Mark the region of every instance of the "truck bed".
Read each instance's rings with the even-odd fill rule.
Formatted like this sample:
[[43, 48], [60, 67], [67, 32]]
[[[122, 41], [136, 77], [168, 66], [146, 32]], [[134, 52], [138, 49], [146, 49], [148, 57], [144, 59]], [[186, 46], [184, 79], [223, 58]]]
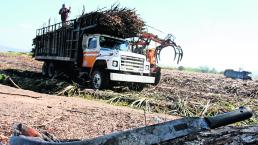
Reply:
[[76, 61], [78, 56], [79, 46], [79, 32], [75, 27], [75, 20], [72, 20], [67, 22], [66, 26], [62, 26], [61, 22], [47, 27], [42, 28], [37, 30], [36, 38], [32, 41], [35, 46], [34, 51], [35, 59], [38, 60], [51, 60], [72, 61]]

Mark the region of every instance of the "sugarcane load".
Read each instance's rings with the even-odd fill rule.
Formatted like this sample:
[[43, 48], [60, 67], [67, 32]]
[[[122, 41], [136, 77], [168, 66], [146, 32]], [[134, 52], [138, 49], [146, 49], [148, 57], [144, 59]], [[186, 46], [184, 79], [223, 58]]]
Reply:
[[119, 4], [111, 7], [111, 9], [107, 10], [99, 11], [95, 11], [85, 14], [80, 17], [79, 16], [78, 23], [79, 21], [81, 27], [85, 27], [93, 25], [97, 25], [96, 26], [93, 32], [94, 33], [101, 33], [106, 34], [117, 37], [126, 38], [138, 36], [136, 35], [140, 33], [144, 30], [145, 22], [137, 15], [134, 9], [123, 8], [119, 8]]
[[[133, 90], [140, 91], [148, 84], [155, 85], [159, 83], [161, 70], [153, 60], [158, 60], [161, 49], [168, 46], [172, 46], [175, 51], [175, 59], [178, 55], [178, 63], [182, 58], [182, 48], [176, 44], [173, 39], [166, 39], [155, 38], [160, 45], [154, 48], [148, 48], [149, 43], [139, 44], [140, 40], [155, 40], [151, 38], [143, 38], [144, 34], [150, 34], [145, 31], [146, 24], [138, 15], [135, 10], [136, 9], [123, 8], [118, 5], [113, 5], [110, 9], [93, 11], [82, 15], [78, 18], [66, 21], [67, 15], [70, 11], [70, 8], [61, 8], [59, 14], [61, 15], [62, 19], [62, 22], [44, 27], [36, 30], [36, 36], [33, 40], [34, 49], [33, 50], [35, 59], [44, 62], [42, 69], [42, 75], [50, 77], [55, 77], [59, 71], [71, 76], [82, 77], [90, 82], [91, 87], [94, 89], [108, 89], [118, 85], [121, 86], [128, 86], [129, 89]], [[149, 52], [154, 53], [151, 56]], [[66, 14], [62, 18], [64, 12]]]

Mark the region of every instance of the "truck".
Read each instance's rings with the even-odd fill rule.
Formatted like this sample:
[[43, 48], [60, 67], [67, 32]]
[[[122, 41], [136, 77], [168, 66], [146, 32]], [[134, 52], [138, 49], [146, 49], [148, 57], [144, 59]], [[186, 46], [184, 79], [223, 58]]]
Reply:
[[91, 87], [94, 89], [107, 89], [115, 85], [124, 85], [129, 87], [129, 89], [139, 91], [143, 89], [146, 84], [154, 84], [155, 80], [155, 76], [151, 75], [150, 70], [150, 62], [148, 62], [145, 55], [134, 53], [131, 51], [129, 43], [126, 39], [107, 34], [97, 33], [93, 30], [97, 28], [97, 24], [91, 23], [82, 26], [80, 22], [77, 19], [66, 21], [66, 24], [58, 23], [41, 28], [36, 30], [36, 36], [33, 40], [33, 53], [36, 60], [43, 61], [42, 72], [43, 76], [54, 77], [57, 73], [62, 72], [77, 77], [83, 77], [90, 82]]
[[237, 79], [248, 80], [252, 80], [252, 77], [248, 75], [252, 74], [251, 72], [247, 71], [236, 71], [232, 69], [226, 69], [224, 72], [224, 76], [228, 78]]
[[[110, 9], [102, 9], [84, 14], [84, 11], [81, 16], [75, 19], [64, 22], [51, 25], [36, 30], [36, 38], [33, 39], [33, 53], [36, 60], [43, 61], [42, 74], [51, 78], [60, 72], [65, 73], [72, 77], [81, 78], [89, 81], [92, 88], [95, 89], [106, 89], [111, 88], [116, 85], [120, 85], [128, 86], [129, 89], [139, 91], [143, 89], [146, 84], [156, 85], [159, 83], [161, 74], [161, 69], [157, 64], [160, 57], [161, 50], [169, 46], [174, 49], [174, 60], [178, 58], [177, 63], [182, 60], [183, 52], [181, 47], [174, 42], [175, 37], [171, 34], [167, 35], [164, 39], [159, 38], [158, 36], [145, 31], [147, 26], [143, 20], [138, 15], [134, 9], [129, 9], [125, 7], [120, 8], [119, 5], [112, 5]], [[151, 42], [156, 43], [155, 47], [151, 46]]]

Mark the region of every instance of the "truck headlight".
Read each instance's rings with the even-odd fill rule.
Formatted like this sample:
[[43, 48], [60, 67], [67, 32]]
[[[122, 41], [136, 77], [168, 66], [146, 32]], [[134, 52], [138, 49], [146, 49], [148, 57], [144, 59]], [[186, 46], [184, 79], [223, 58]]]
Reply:
[[150, 68], [149, 64], [148, 66], [147, 64], [145, 67], [145, 70], [149, 70]]
[[117, 67], [118, 65], [118, 61], [113, 61], [112, 64], [113, 67]]

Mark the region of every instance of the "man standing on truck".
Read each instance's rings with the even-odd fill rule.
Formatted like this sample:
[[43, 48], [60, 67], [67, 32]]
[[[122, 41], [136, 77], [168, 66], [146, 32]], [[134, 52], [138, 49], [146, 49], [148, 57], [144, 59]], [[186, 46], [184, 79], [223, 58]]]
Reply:
[[68, 13], [70, 13], [70, 11], [71, 7], [70, 6], [68, 10], [65, 6], [65, 4], [63, 4], [61, 10], [60, 8], [59, 13], [61, 16], [62, 25], [64, 26], [66, 23], [66, 21], [68, 17]]

